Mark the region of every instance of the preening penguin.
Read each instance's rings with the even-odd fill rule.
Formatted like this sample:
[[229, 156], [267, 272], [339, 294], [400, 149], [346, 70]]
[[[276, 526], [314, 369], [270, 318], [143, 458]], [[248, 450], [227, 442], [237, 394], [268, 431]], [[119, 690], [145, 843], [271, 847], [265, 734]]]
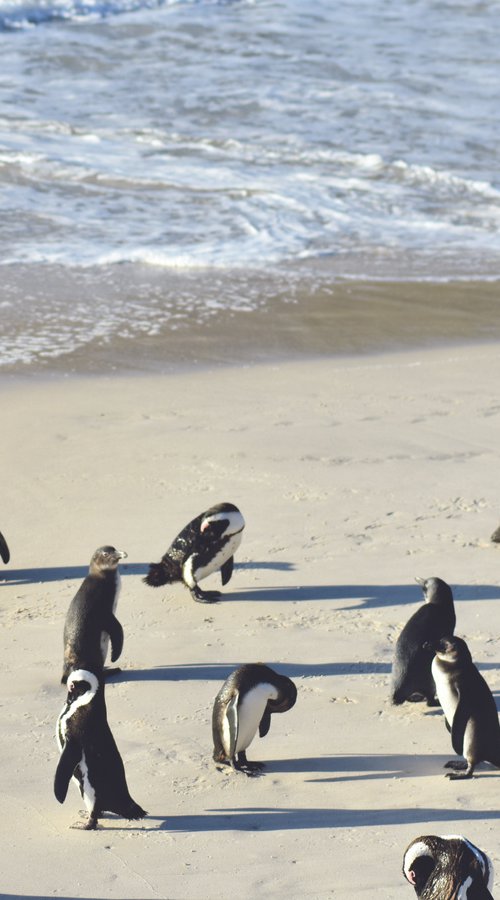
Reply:
[[296, 701], [297, 691], [295, 684], [287, 677], [280, 675], [268, 666], [259, 663], [242, 665], [230, 675], [217, 695], [214, 704], [212, 722], [214, 749], [213, 757], [216, 762], [228, 765], [250, 776], [257, 774], [265, 765], [259, 762], [249, 762], [246, 757], [246, 750], [252, 741], [258, 729], [260, 737], [264, 737], [269, 731], [272, 713], [283, 713], [292, 708]]
[[464, 837], [451, 835], [447, 836], [424, 835], [413, 840], [404, 853], [403, 864], [403, 875], [413, 885], [418, 898], [422, 900], [453, 900], [458, 897], [464, 900], [493, 900], [491, 892], [493, 885], [493, 869], [491, 861], [487, 855]]
[[54, 792], [58, 802], [63, 803], [66, 797], [70, 779], [74, 776], [89, 815], [87, 823], [73, 826], [87, 830], [96, 829], [99, 817], [105, 812], [111, 812], [129, 820], [142, 818], [147, 814], [131, 797], [128, 790], [123, 763], [107, 720], [103, 683], [92, 672], [80, 669], [70, 673], [67, 683], [68, 691], [66, 702], [57, 721], [56, 736], [61, 754], [55, 775]]
[[456, 621], [452, 592], [448, 584], [439, 578], [434, 577], [428, 579], [416, 578], [417, 582], [422, 586], [425, 602], [410, 618], [399, 635], [395, 649], [392, 671], [391, 703], [398, 705], [408, 700], [426, 698], [428, 707], [436, 705], [434, 681], [431, 670], [433, 653], [425, 644], [434, 642], [448, 634], [453, 634]]
[[444, 767], [458, 770], [446, 776], [451, 779], [463, 779], [472, 777], [475, 766], [482, 761], [488, 761], [500, 769], [500, 727], [495, 700], [486, 682], [474, 664], [468, 647], [465, 641], [458, 637], [451, 636], [443, 638], [434, 645], [435, 655], [432, 665], [432, 670], [438, 697], [444, 713], [446, 725], [451, 734], [452, 745], [455, 752], [466, 760], [452, 760]]
[[123, 628], [114, 615], [120, 588], [120, 578], [118, 567], [120, 560], [127, 557], [126, 553], [108, 545], [97, 549], [91, 559], [89, 572], [69, 606], [64, 627], [64, 658], [62, 684], [66, 683], [69, 673], [75, 669], [87, 669], [100, 675], [103, 671], [110, 639], [112, 648], [111, 661], [116, 661], [120, 656], [123, 646]]
[[0, 531], [0, 556], [3, 562], [6, 564], [10, 561], [10, 552], [6, 541], [2, 533]]
[[179, 534], [174, 540], [159, 563], [152, 563], [144, 582], [155, 587], [182, 581], [188, 588], [194, 601], [207, 603], [219, 601], [221, 595], [219, 591], [203, 591], [199, 586], [199, 581], [220, 569], [223, 585], [227, 584], [232, 576], [234, 561], [234, 554], [241, 542], [245, 521], [237, 507], [230, 503], [222, 503], [212, 507], [192, 520]]

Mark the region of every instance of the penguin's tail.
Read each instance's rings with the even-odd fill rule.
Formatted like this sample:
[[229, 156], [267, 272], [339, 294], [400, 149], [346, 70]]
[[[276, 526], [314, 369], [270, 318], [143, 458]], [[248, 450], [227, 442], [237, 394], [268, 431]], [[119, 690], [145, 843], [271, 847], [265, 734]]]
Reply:
[[162, 563], [154, 563], [150, 564], [149, 573], [143, 578], [143, 582], [154, 587], [158, 587], [167, 583], [168, 581], [167, 576], [164, 570]]
[[176, 580], [169, 568], [163, 561], [156, 563], [151, 563], [148, 574], [144, 577], [143, 582], [153, 587], [159, 587], [166, 584], [171, 583]]
[[401, 688], [397, 688], [392, 691], [390, 700], [392, 705], [400, 705], [404, 703], [406, 699], [406, 694]]
[[136, 820], [144, 818], [148, 813], [140, 807], [135, 801], [131, 800], [129, 805], [127, 809], [124, 813], [124, 818], [127, 818], [129, 820]]

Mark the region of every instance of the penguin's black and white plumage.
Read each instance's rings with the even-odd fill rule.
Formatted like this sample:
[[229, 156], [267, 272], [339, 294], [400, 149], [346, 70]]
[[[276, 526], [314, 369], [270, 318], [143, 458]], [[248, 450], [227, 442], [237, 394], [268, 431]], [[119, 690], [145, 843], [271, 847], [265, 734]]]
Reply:
[[10, 552], [6, 541], [2, 533], [0, 531], [0, 556], [3, 562], [6, 564], [10, 561]]
[[152, 563], [144, 580], [149, 585], [155, 587], [182, 581], [188, 588], [194, 601], [208, 603], [219, 601], [221, 595], [219, 591], [202, 591], [198, 582], [213, 573], [220, 570], [223, 585], [227, 584], [232, 576], [234, 561], [234, 554], [241, 542], [245, 521], [239, 509], [231, 503], [221, 503], [212, 507], [192, 520], [173, 541], [159, 563]]
[[265, 765], [260, 762], [249, 762], [246, 757], [246, 751], [258, 729], [260, 737], [264, 737], [269, 731], [272, 713], [283, 713], [292, 708], [296, 701], [297, 691], [295, 684], [288, 677], [280, 675], [268, 666], [259, 663], [242, 665], [230, 675], [217, 695], [213, 706], [212, 726], [214, 746], [213, 758], [218, 763], [225, 764], [250, 776], [257, 774]]
[[88, 812], [88, 819], [86, 824], [73, 826], [89, 830], [96, 829], [99, 818], [107, 811], [129, 820], [141, 819], [147, 814], [131, 797], [128, 790], [123, 763], [107, 720], [103, 681], [100, 682], [96, 674], [79, 668], [70, 674], [67, 681], [68, 692], [66, 702], [58, 719], [56, 733], [59, 749], [61, 754], [55, 775], [54, 792], [59, 803], [64, 803], [71, 778], [75, 779]]
[[500, 725], [495, 700], [485, 680], [474, 664], [468, 646], [464, 640], [455, 636], [443, 637], [434, 646], [435, 654], [432, 667], [438, 698], [443, 710], [446, 726], [450, 732], [453, 749], [464, 760], [452, 760], [444, 767], [457, 770], [446, 775], [451, 779], [463, 779], [472, 777], [475, 766], [484, 760], [500, 768]]
[[432, 643], [447, 634], [453, 634], [456, 621], [452, 591], [447, 583], [436, 577], [426, 579], [416, 578], [423, 590], [425, 602], [410, 618], [399, 635], [395, 649], [392, 670], [391, 703], [398, 705], [408, 700], [425, 698], [429, 706], [437, 705], [435, 698], [435, 686], [431, 670], [433, 653], [425, 644]]
[[493, 900], [491, 892], [493, 888], [493, 867], [489, 856], [462, 836], [454, 835], [439, 836], [433, 835], [423, 835], [413, 840], [405, 851], [403, 859], [403, 873], [408, 882], [412, 885], [419, 900]]
[[111, 546], [104, 546], [97, 549], [91, 559], [89, 571], [72, 601], [67, 612], [64, 629], [64, 657], [62, 683], [66, 683], [69, 673], [75, 669], [87, 669], [100, 675], [103, 671], [110, 640], [112, 649], [111, 660], [116, 661], [120, 656], [123, 646], [123, 629], [116, 617], [115, 613], [120, 587], [120, 578], [118, 567], [120, 560], [127, 557], [126, 553]]

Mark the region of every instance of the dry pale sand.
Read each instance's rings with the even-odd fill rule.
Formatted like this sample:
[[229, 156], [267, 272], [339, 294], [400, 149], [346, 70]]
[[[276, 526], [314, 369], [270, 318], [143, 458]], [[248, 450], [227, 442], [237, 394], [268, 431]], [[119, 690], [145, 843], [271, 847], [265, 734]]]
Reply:
[[[400, 872], [406, 843], [421, 833], [462, 833], [490, 854], [500, 873], [499, 808], [500, 772], [482, 764], [472, 782], [448, 782], [441, 767], [453, 754], [440, 712], [416, 704], [392, 709], [387, 700], [394, 640], [422, 598], [413, 576], [439, 576], [453, 585], [458, 626], [497, 699], [500, 691], [499, 586], [500, 547], [488, 539], [500, 520], [500, 344], [371, 357], [268, 365], [154, 377], [4, 382], [1, 398], [3, 487], [0, 527], [11, 547], [12, 561], [1, 569], [1, 620], [3, 628], [1, 729], [2, 777], [2, 896], [202, 899], [414, 897]], [[83, 805], [73, 784], [62, 807], [51, 791], [58, 756], [53, 729], [66, 693], [60, 684], [63, 618], [95, 548], [105, 542], [129, 552], [117, 614], [125, 630], [122, 676], [106, 688], [109, 720], [124, 760], [131, 794], [150, 814], [142, 823], [128, 823], [111, 816], [92, 834], [68, 829]], [[269, 736], [252, 744], [248, 758], [267, 760], [266, 774], [258, 780], [216, 770], [211, 758], [211, 708], [217, 690], [231, 669], [244, 661], [265, 661], [295, 679], [299, 694], [295, 708], [273, 720]], [[227, 499], [242, 509], [248, 522], [233, 578], [218, 606], [196, 605], [181, 585], [154, 591], [140, 581], [148, 562], [159, 558], [179, 529], [203, 508]]]

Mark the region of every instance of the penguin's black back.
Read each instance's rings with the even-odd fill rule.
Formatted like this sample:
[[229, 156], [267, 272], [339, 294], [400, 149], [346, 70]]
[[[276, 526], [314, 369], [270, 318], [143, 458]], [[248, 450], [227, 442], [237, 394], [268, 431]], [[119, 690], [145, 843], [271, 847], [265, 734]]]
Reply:
[[400, 633], [396, 644], [393, 667], [392, 703], [403, 703], [413, 693], [422, 693], [427, 696], [434, 691], [434, 683], [431, 670], [433, 651], [423, 648], [425, 643], [433, 644], [445, 635], [453, 634], [456, 622], [456, 617], [453, 603], [440, 604], [429, 602], [421, 606], [410, 618]]
[[64, 639], [66, 666], [66, 675], [73, 669], [86, 669], [98, 673], [103, 671], [103, 663], [101, 645], [101, 635], [109, 626], [109, 619], [112, 615], [118, 583], [118, 574], [116, 570], [111, 570], [96, 574], [88, 574], [69, 605], [64, 628]]
[[199, 530], [205, 513], [202, 513], [185, 526], [172, 542], [159, 563], [150, 563], [149, 571], [143, 581], [151, 586], [156, 587], [177, 582], [183, 580], [183, 564], [193, 552], [199, 537]]

